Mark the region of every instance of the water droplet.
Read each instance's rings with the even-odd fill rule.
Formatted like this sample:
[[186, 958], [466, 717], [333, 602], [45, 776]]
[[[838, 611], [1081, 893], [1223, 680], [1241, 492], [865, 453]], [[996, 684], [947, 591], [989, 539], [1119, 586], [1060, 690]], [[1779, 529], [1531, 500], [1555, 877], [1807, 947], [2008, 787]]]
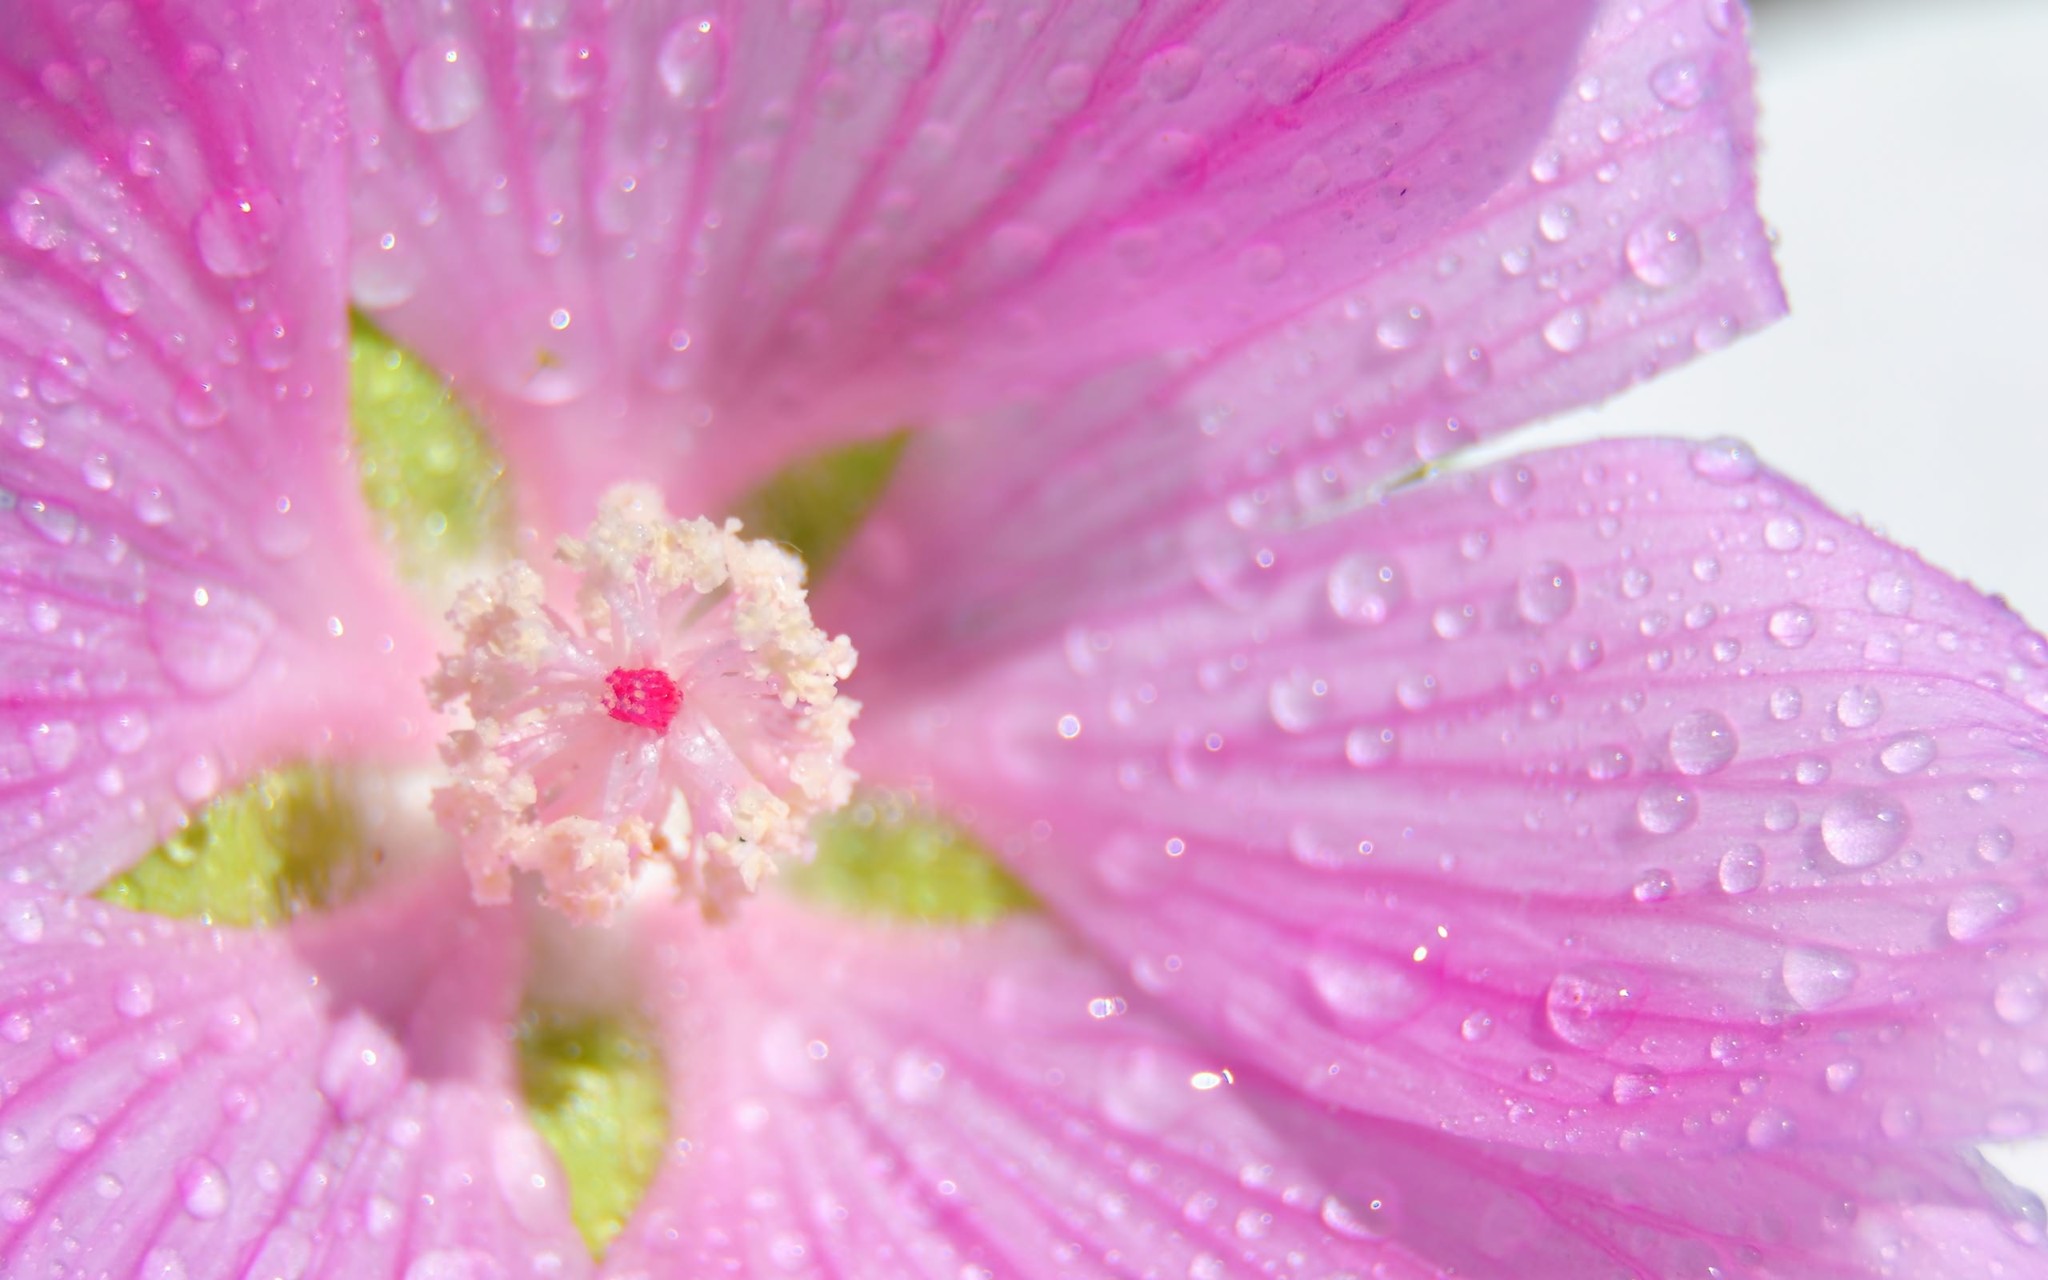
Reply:
[[1460, 391], [1472, 391], [1483, 387], [1491, 381], [1492, 369], [1490, 357], [1482, 347], [1475, 345], [1464, 345], [1447, 352], [1443, 360], [1443, 375], [1453, 389]]
[[1661, 901], [1671, 896], [1676, 887], [1669, 871], [1659, 868], [1653, 868], [1643, 873], [1632, 887], [1631, 894], [1636, 901], [1646, 903]]
[[1696, 65], [1688, 59], [1678, 58], [1661, 63], [1652, 71], [1649, 82], [1653, 94], [1665, 105], [1680, 110], [1689, 110], [1699, 105], [1705, 95], [1705, 83]]
[[1375, 327], [1375, 339], [1381, 347], [1389, 351], [1399, 351], [1415, 346], [1428, 332], [1431, 326], [1431, 318], [1426, 309], [1416, 303], [1395, 310], [1380, 318]]
[[141, 749], [150, 739], [150, 726], [147, 717], [139, 710], [125, 709], [110, 713], [102, 719], [100, 730], [102, 741], [117, 754], [132, 754]]
[[1338, 562], [1330, 571], [1326, 583], [1327, 597], [1334, 613], [1343, 620], [1373, 625], [1380, 624], [1405, 597], [1403, 577], [1393, 565], [1361, 555], [1352, 555]]
[[2008, 887], [1992, 884], [1982, 884], [1965, 888], [1949, 905], [1945, 918], [1946, 930], [1951, 938], [1960, 942], [1974, 941], [1988, 933], [2017, 912], [2021, 906], [2019, 896]]
[[173, 413], [183, 426], [195, 430], [201, 430], [218, 424], [225, 418], [226, 408], [218, 387], [214, 381], [195, 377], [185, 380], [173, 396]]
[[218, 1218], [227, 1210], [229, 1203], [229, 1190], [227, 1178], [221, 1167], [205, 1157], [193, 1157], [181, 1164], [176, 1175], [181, 1201], [187, 1213], [195, 1219], [209, 1221]]
[[2012, 832], [2004, 826], [1996, 826], [1980, 832], [1975, 843], [1976, 854], [1981, 860], [1994, 865], [2005, 861], [2012, 853], [2014, 841]]
[[548, 87], [557, 99], [572, 101], [588, 96], [603, 84], [607, 73], [607, 62], [603, 50], [588, 43], [572, 41], [555, 49], [549, 60]]
[[1857, 965], [1844, 954], [1823, 948], [1796, 947], [1787, 951], [1781, 964], [1781, 976], [1788, 993], [1801, 1008], [1812, 1011], [1836, 1004], [1849, 994], [1858, 976]]
[[713, 22], [701, 19], [682, 22], [670, 30], [661, 43], [656, 58], [657, 73], [668, 94], [686, 107], [700, 108], [714, 103], [723, 91], [724, 58]]
[[1702, 261], [1702, 250], [1697, 234], [1689, 224], [1673, 216], [1660, 214], [1643, 221], [1630, 232], [1625, 243], [1625, 256], [1632, 272], [1641, 282], [1654, 288], [1666, 288], [1686, 282], [1697, 273]]
[[254, 669], [275, 623], [271, 613], [255, 600], [219, 587], [200, 595], [152, 596], [145, 609], [150, 641], [167, 674], [187, 691], [207, 695], [224, 693], [239, 687]]
[[1701, 445], [1691, 455], [1691, 466], [1695, 473], [1712, 482], [1729, 484], [1745, 482], [1754, 478], [1760, 472], [1760, 463], [1753, 450], [1745, 442], [1727, 437], [1721, 437]]
[[1361, 1205], [1332, 1194], [1325, 1196], [1320, 1206], [1319, 1216], [1324, 1226], [1337, 1235], [1355, 1239], [1383, 1239], [1391, 1228], [1384, 1200], [1374, 1199]]
[[1642, 828], [1651, 834], [1666, 835], [1687, 829], [1697, 819], [1699, 806], [1692, 792], [1672, 782], [1654, 780], [1639, 793], [1636, 804], [1637, 819]]
[[1185, 97], [1200, 79], [1206, 59], [1200, 50], [1188, 45], [1173, 45], [1149, 55], [1140, 68], [1140, 84], [1158, 102], [1173, 102]]
[[1362, 769], [1376, 768], [1388, 762], [1395, 754], [1397, 739], [1395, 730], [1389, 727], [1378, 728], [1360, 727], [1351, 730], [1346, 736], [1344, 748], [1346, 760], [1355, 767]]
[[1893, 738], [1881, 751], [1879, 757], [1880, 764], [1886, 771], [1896, 775], [1907, 775], [1925, 768], [1936, 756], [1936, 742], [1932, 736], [1923, 732], [1912, 732]]
[[0, 927], [11, 941], [25, 946], [39, 942], [45, 934], [45, 919], [40, 909], [34, 902], [18, 899], [0, 902]]
[[1553, 350], [1561, 354], [1568, 354], [1583, 347], [1589, 335], [1589, 318], [1583, 309], [1575, 307], [1558, 313], [1545, 323], [1542, 329], [1543, 339]]
[[1794, 605], [1775, 610], [1767, 619], [1767, 633], [1780, 646], [1788, 649], [1802, 647], [1811, 640], [1816, 630], [1816, 621], [1811, 611], [1803, 606]]
[[1844, 728], [1857, 729], [1866, 728], [1880, 719], [1883, 713], [1883, 701], [1880, 692], [1872, 686], [1856, 686], [1842, 692], [1838, 697], [1835, 710], [1837, 720]]
[[408, 1264], [402, 1280], [500, 1280], [506, 1273], [505, 1267], [492, 1253], [468, 1248], [434, 1249], [420, 1254]]
[[1670, 731], [1668, 743], [1673, 765], [1683, 774], [1700, 776], [1717, 772], [1732, 761], [1738, 749], [1738, 740], [1734, 728], [1725, 715], [1713, 710], [1703, 709], [1692, 713], [1678, 721]]
[[1325, 1009], [1350, 1028], [1384, 1028], [1411, 1016], [1428, 1001], [1432, 985], [1418, 966], [1341, 952], [1314, 952], [1304, 963], [1303, 974]]
[[1528, 622], [1538, 625], [1547, 625], [1558, 621], [1570, 613], [1576, 602], [1577, 582], [1572, 570], [1558, 562], [1545, 562], [1524, 572], [1517, 581], [1516, 598], [1518, 612]]
[[60, 1118], [53, 1131], [53, 1144], [61, 1151], [74, 1154], [88, 1150], [96, 1143], [98, 1136], [97, 1124], [85, 1116], [75, 1114]]
[[283, 208], [276, 196], [265, 188], [248, 188], [217, 193], [208, 199], [193, 220], [192, 232], [200, 257], [210, 272], [225, 278], [242, 278], [259, 274], [271, 264], [285, 223]]
[[1769, 1108], [1752, 1117], [1745, 1129], [1745, 1137], [1750, 1148], [1758, 1150], [1767, 1150], [1782, 1146], [1792, 1139], [1797, 1128], [1790, 1115], [1777, 1108]]
[[1902, 616], [1910, 611], [1913, 600], [1913, 586], [1911, 580], [1901, 574], [1888, 571], [1880, 571], [1871, 574], [1866, 584], [1865, 597], [1874, 610], [1888, 616]]
[[922, 13], [909, 10], [898, 10], [883, 15], [877, 22], [875, 37], [876, 49], [885, 66], [901, 75], [914, 76], [923, 74], [931, 65], [937, 49], [937, 32], [931, 20]]
[[1764, 874], [1764, 856], [1760, 846], [1746, 842], [1731, 847], [1723, 854], [1718, 864], [1717, 875], [1718, 882], [1723, 891], [1732, 895], [1744, 894], [1755, 890], [1761, 884]]
[[1773, 550], [1784, 552], [1796, 550], [1804, 544], [1805, 535], [1803, 523], [1794, 515], [1782, 514], [1767, 519], [1764, 530], [1764, 540], [1767, 546]]
[[2048, 986], [2033, 974], [2016, 974], [2000, 981], [1994, 990], [1993, 999], [1994, 1011], [2001, 1021], [2013, 1026], [2027, 1025], [2037, 1020], [2048, 1007]]
[[1560, 203], [1546, 206], [1538, 214], [1538, 231], [1543, 239], [1551, 243], [1560, 243], [1569, 237], [1576, 224], [1577, 216], [1576, 211], [1571, 205]]
[[1633, 1019], [1635, 994], [1628, 986], [1612, 979], [1562, 974], [1553, 979], [1544, 996], [1544, 1018], [1552, 1032], [1565, 1043], [1584, 1049], [1600, 1048], [1616, 1039]]
[[397, 1091], [405, 1079], [404, 1051], [380, 1025], [359, 1010], [346, 1016], [331, 1032], [320, 1066], [318, 1086], [336, 1112], [345, 1120], [356, 1121], [373, 1112]]
[[1908, 837], [1910, 826], [1907, 813], [1902, 804], [1894, 798], [1874, 790], [1857, 789], [1839, 796], [1825, 807], [1821, 820], [1822, 847], [1839, 863], [1852, 868], [1870, 867], [1884, 861], [1898, 852]]
[[153, 983], [147, 975], [134, 974], [125, 977], [116, 983], [114, 1000], [117, 1011], [125, 1018], [138, 1019], [148, 1016], [155, 1008], [155, 991]]
[[1276, 726], [1289, 733], [1305, 732], [1320, 723], [1327, 711], [1328, 683], [1299, 672], [1273, 681], [1269, 688], [1268, 707]]
[[480, 60], [457, 39], [444, 38], [426, 43], [407, 60], [401, 74], [400, 93], [401, 108], [408, 121], [423, 132], [441, 132], [457, 128], [473, 118], [484, 102], [485, 90]]

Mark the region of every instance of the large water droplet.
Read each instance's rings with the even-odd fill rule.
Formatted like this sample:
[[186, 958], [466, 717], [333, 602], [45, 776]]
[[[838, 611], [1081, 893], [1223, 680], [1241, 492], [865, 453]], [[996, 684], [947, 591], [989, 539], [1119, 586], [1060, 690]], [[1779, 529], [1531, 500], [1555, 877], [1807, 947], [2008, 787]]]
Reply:
[[1557, 562], [1547, 562], [1533, 567], [1518, 578], [1516, 590], [1517, 609], [1524, 619], [1534, 624], [1545, 625], [1556, 622], [1570, 613], [1576, 602], [1576, 579], [1571, 569]]
[[1551, 1031], [1564, 1042], [1578, 1048], [1590, 1049], [1602, 1047], [1617, 1038], [1633, 1019], [1636, 994], [1625, 984], [1611, 978], [1562, 974], [1553, 979], [1544, 996], [1544, 1017]]
[[1855, 983], [1858, 973], [1856, 964], [1844, 954], [1823, 948], [1796, 947], [1786, 951], [1781, 968], [1782, 980], [1792, 999], [1803, 1009], [1816, 1010], [1833, 1005], [1847, 996]]
[[146, 621], [151, 644], [168, 675], [188, 691], [205, 695], [224, 694], [240, 686], [254, 669], [275, 624], [274, 617], [257, 600], [219, 587], [171, 597], [152, 596], [146, 606]]
[[656, 56], [657, 73], [666, 91], [679, 102], [688, 107], [703, 107], [715, 102], [722, 92], [724, 79], [724, 58], [713, 23], [707, 18], [680, 23], [664, 37]]
[[271, 264], [284, 223], [284, 211], [277, 197], [265, 188], [251, 188], [217, 193], [208, 199], [194, 219], [192, 231], [202, 262], [216, 275], [227, 278], [243, 278], [260, 273]]
[[1684, 830], [1697, 819], [1699, 806], [1692, 792], [1674, 782], [1652, 781], [1639, 793], [1636, 805], [1637, 820], [1643, 829], [1652, 834], [1665, 835]]
[[1705, 83], [1696, 64], [1688, 59], [1678, 58], [1661, 63], [1652, 71], [1649, 83], [1653, 93], [1664, 105], [1681, 110], [1691, 110], [1704, 99]]
[[1745, 842], [1726, 849], [1718, 864], [1717, 873], [1718, 883], [1724, 892], [1735, 895], [1751, 892], [1761, 884], [1764, 873], [1764, 856], [1760, 847], [1753, 843]]
[[1672, 763], [1681, 773], [1698, 776], [1714, 773], [1725, 767], [1733, 760], [1739, 746], [1734, 728], [1725, 715], [1711, 709], [1701, 709], [1679, 720], [1670, 731], [1668, 742]]
[[1625, 256], [1633, 274], [1645, 284], [1659, 289], [1683, 283], [1696, 275], [1703, 259], [1698, 235], [1688, 223], [1671, 215], [1658, 214], [1637, 225], [1625, 241]]
[[1785, 648], [1801, 648], [1810, 641], [1815, 633], [1816, 623], [1812, 612], [1803, 606], [1794, 605], [1777, 609], [1769, 616], [1766, 626], [1767, 632], [1778, 645]]
[[1888, 616], [1902, 616], [1910, 611], [1913, 600], [1913, 586], [1910, 579], [1899, 573], [1888, 571], [1879, 571], [1871, 574], [1866, 582], [1865, 597], [1874, 610]]
[[2012, 1026], [2027, 1025], [2037, 1020], [2048, 1007], [2048, 985], [2032, 974], [2023, 973], [2010, 976], [2000, 981], [1993, 992], [1993, 1009], [2000, 1020]]
[[1356, 553], [1340, 561], [1330, 570], [1326, 584], [1328, 600], [1334, 613], [1343, 620], [1375, 625], [1381, 623], [1406, 595], [1402, 576], [1393, 565]]
[[177, 1171], [176, 1180], [182, 1205], [187, 1213], [197, 1220], [210, 1221], [225, 1213], [229, 1205], [229, 1184], [225, 1174], [219, 1165], [203, 1157], [193, 1157], [182, 1163]]
[[1869, 727], [1883, 716], [1883, 700], [1880, 692], [1872, 686], [1855, 686], [1843, 691], [1838, 697], [1835, 710], [1838, 722], [1845, 728], [1858, 729]]
[[1907, 775], [1924, 769], [1935, 757], [1937, 750], [1935, 738], [1924, 732], [1911, 732], [1899, 736], [1889, 741], [1879, 754], [1880, 764], [1886, 771], [1896, 775]]
[[1587, 314], [1582, 308], [1572, 307], [1555, 315], [1542, 326], [1542, 335], [1547, 345], [1560, 354], [1568, 354], [1584, 346], [1589, 335], [1590, 322]]
[[1412, 1015], [1427, 1002], [1432, 985], [1416, 966], [1336, 950], [1311, 954], [1302, 967], [1304, 975], [1321, 1003], [1336, 1019], [1354, 1029], [1387, 1027]]
[[1945, 916], [1946, 931], [1952, 939], [1961, 942], [1973, 941], [1985, 935], [2019, 911], [2021, 903], [2017, 893], [2003, 885], [1981, 884], [1967, 887], [1950, 903]]
[[1713, 482], [1729, 484], [1745, 482], [1755, 477], [1760, 471], [1760, 463], [1754, 452], [1745, 442], [1723, 436], [1703, 444], [1694, 451], [1690, 461], [1695, 473]]
[[45, 934], [45, 921], [41, 910], [34, 902], [16, 899], [0, 902], [0, 928], [10, 940], [18, 944], [27, 945], [39, 942]]
[[1822, 845], [1837, 862], [1852, 868], [1863, 868], [1882, 862], [1896, 854], [1906, 841], [1910, 828], [1907, 812], [1899, 800], [1877, 791], [1859, 788], [1839, 796], [1825, 807], [1821, 820]]
[[332, 1029], [320, 1067], [318, 1086], [336, 1112], [346, 1121], [359, 1120], [381, 1106], [403, 1083], [406, 1071], [403, 1050], [381, 1026], [363, 1012], [353, 1012]]
[[424, 45], [407, 60], [401, 74], [400, 93], [401, 108], [407, 120], [423, 132], [440, 132], [457, 128], [473, 118], [484, 102], [485, 90], [480, 59], [457, 39], [443, 38]]

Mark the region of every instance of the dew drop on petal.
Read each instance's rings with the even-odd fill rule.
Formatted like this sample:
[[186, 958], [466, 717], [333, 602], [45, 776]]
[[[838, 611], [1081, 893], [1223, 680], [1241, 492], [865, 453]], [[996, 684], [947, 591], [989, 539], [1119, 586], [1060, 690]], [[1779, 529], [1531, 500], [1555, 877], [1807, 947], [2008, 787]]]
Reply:
[[1886, 771], [1895, 775], [1908, 775], [1924, 769], [1935, 757], [1937, 750], [1935, 739], [1925, 732], [1913, 732], [1898, 736], [1886, 744], [1879, 754], [1879, 762]]
[[442, 132], [458, 128], [475, 116], [484, 101], [484, 85], [478, 56], [454, 39], [441, 39], [424, 45], [407, 60], [400, 77], [400, 106], [407, 120], [423, 132]]
[[1799, 648], [1808, 643], [1815, 633], [1816, 623], [1812, 612], [1803, 606], [1794, 605], [1775, 610], [1767, 620], [1766, 629], [1773, 641], [1784, 648]]
[[1717, 880], [1722, 890], [1731, 895], [1738, 895], [1754, 891], [1762, 882], [1764, 871], [1764, 856], [1760, 846], [1745, 841], [1726, 850], [1719, 861], [1717, 869]]
[[1883, 716], [1883, 700], [1879, 691], [1872, 686], [1855, 686], [1845, 690], [1838, 696], [1835, 709], [1838, 722], [1845, 728], [1858, 729], [1869, 727]]
[[1585, 345], [1589, 332], [1589, 318], [1583, 309], [1574, 307], [1556, 314], [1542, 326], [1542, 335], [1547, 345], [1560, 354], [1566, 354], [1576, 351]]
[[1649, 784], [1638, 795], [1636, 810], [1638, 822], [1645, 831], [1657, 835], [1667, 835], [1686, 829], [1697, 819], [1699, 807], [1695, 796], [1688, 790], [1671, 782], [1657, 781]]
[[1381, 624], [1405, 596], [1402, 577], [1393, 565], [1361, 555], [1354, 554], [1340, 561], [1330, 570], [1326, 585], [1328, 599], [1333, 612], [1342, 620], [1372, 625]]
[[186, 1212], [195, 1219], [209, 1221], [220, 1217], [229, 1207], [228, 1180], [219, 1165], [203, 1157], [193, 1157], [180, 1165], [176, 1177], [181, 1202]]
[[1551, 1031], [1562, 1041], [1577, 1048], [1591, 1049], [1602, 1047], [1617, 1038], [1633, 1019], [1634, 993], [1626, 986], [1609, 978], [1583, 976], [1566, 973], [1553, 978], [1544, 996], [1544, 1018]]
[[677, 25], [664, 37], [656, 52], [656, 70], [663, 87], [672, 98], [687, 107], [703, 107], [715, 101], [723, 90], [724, 62], [713, 24], [707, 20], [688, 20]]
[[2013, 890], [2001, 885], [1984, 884], [1967, 887], [1952, 900], [1945, 914], [1945, 929], [1951, 938], [1960, 942], [1970, 942], [1984, 936], [2017, 912], [2020, 906], [2019, 898]]
[[1993, 1010], [2000, 1020], [2011, 1026], [2022, 1026], [2035, 1022], [2048, 1007], [2048, 986], [2032, 973], [2012, 975], [2000, 981], [1993, 993]]
[[1735, 729], [1726, 716], [1717, 711], [1704, 709], [1692, 713], [1679, 720], [1670, 731], [1668, 742], [1672, 763], [1683, 774], [1698, 776], [1714, 773], [1727, 766], [1734, 758], [1738, 745]]
[[1786, 951], [1781, 967], [1783, 982], [1792, 999], [1803, 1009], [1816, 1010], [1836, 1004], [1848, 995], [1859, 975], [1855, 963], [1842, 953], [1820, 948], [1796, 947]]
[[1834, 799], [1823, 810], [1821, 821], [1822, 845], [1831, 857], [1846, 867], [1857, 868], [1871, 867], [1895, 855], [1903, 846], [1911, 829], [1907, 813], [1901, 802], [1878, 791], [1857, 788]]
[[1697, 65], [1688, 59], [1678, 58], [1661, 63], [1652, 71], [1649, 82], [1652, 92], [1660, 102], [1669, 107], [1681, 110], [1689, 110], [1697, 106], [1704, 98], [1705, 86]]
[[1703, 444], [1692, 453], [1691, 466], [1695, 473], [1712, 482], [1728, 484], [1747, 482], [1760, 472], [1760, 463], [1753, 450], [1744, 442], [1732, 438], [1722, 437]]
[[1526, 620], [1539, 626], [1554, 623], [1569, 614], [1575, 605], [1577, 596], [1577, 582], [1572, 570], [1558, 562], [1545, 562], [1523, 573], [1517, 581], [1516, 598], [1518, 612]]
[[1631, 271], [1641, 282], [1654, 288], [1665, 288], [1683, 283], [1697, 274], [1703, 258], [1698, 235], [1688, 223], [1673, 216], [1660, 214], [1639, 223], [1625, 241], [1624, 252]]
[[207, 200], [193, 220], [192, 232], [201, 260], [213, 274], [226, 278], [241, 278], [255, 275], [266, 269], [273, 259], [286, 217], [278, 198], [265, 188], [253, 188], [216, 193]]

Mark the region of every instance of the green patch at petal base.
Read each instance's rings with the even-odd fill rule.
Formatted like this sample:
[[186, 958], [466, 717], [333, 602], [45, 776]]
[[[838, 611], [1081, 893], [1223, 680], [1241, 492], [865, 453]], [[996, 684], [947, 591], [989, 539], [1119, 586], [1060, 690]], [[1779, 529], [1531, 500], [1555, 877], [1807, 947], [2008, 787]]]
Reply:
[[373, 858], [351, 802], [329, 774], [308, 766], [275, 770], [210, 803], [204, 811], [127, 872], [105, 885], [97, 895], [104, 900], [137, 911], [239, 927], [276, 924], [306, 907], [326, 904], [345, 894]]
[[821, 580], [885, 490], [912, 435], [905, 429], [884, 436], [822, 451], [784, 467], [741, 501], [733, 513], [741, 519], [747, 536], [783, 542], [795, 549], [806, 562], [812, 583]]
[[660, 1057], [639, 1027], [619, 1018], [538, 1011], [528, 1014], [519, 1027], [518, 1052], [522, 1084], [532, 1122], [559, 1158], [567, 1182], [573, 1220], [594, 1256], [600, 1256], [634, 1210], [657, 1170], [668, 1133], [667, 1084]]
[[862, 916], [932, 924], [982, 924], [1018, 912], [1038, 910], [1040, 903], [974, 835], [946, 819], [889, 798], [862, 797], [841, 812], [821, 820], [814, 829], [818, 851], [813, 861], [790, 872], [789, 885], [800, 898]]
[[473, 417], [440, 374], [358, 315], [352, 323], [350, 354], [351, 413], [363, 493], [387, 540], [394, 546], [402, 569], [415, 578], [429, 577], [435, 567], [461, 563], [506, 540], [507, 518], [498, 490], [504, 464]]

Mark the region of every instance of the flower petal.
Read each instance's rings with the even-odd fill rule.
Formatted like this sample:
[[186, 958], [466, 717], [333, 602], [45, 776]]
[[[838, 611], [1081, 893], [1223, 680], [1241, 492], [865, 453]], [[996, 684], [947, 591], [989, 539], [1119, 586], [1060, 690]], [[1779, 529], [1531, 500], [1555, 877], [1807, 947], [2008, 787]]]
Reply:
[[[1751, 84], [1739, 6], [1678, 0], [1605, 3], [1544, 110], [1545, 134], [1515, 141], [1511, 174], [1476, 208], [1397, 237], [1388, 253], [1360, 253], [1360, 233], [1328, 242], [1355, 256], [1317, 267], [1329, 300], [1304, 312], [1247, 317], [1234, 299], [1161, 291], [1162, 304], [1240, 318], [1204, 348], [1174, 349], [1175, 334], [1097, 291], [1098, 321], [1062, 315], [1051, 331], [1076, 348], [1104, 347], [1098, 326], [1132, 325], [1159, 338], [1161, 361], [1084, 377], [1018, 356], [1034, 385], [967, 429], [920, 442], [819, 610], [855, 637], [873, 670], [896, 643], [915, 646], [924, 665], [935, 640], [978, 649], [1014, 630], [1059, 625], [1143, 581], [1248, 573], [1264, 533], [1363, 495], [1470, 442], [1614, 392], [1772, 320], [1784, 310], [1766, 233], [1754, 209]], [[1323, 252], [1321, 237], [1282, 238], [1290, 257]], [[1274, 139], [1314, 159], [1296, 136]], [[1364, 109], [1354, 127], [1379, 123]]]
[[28, 3], [11, 9], [0, 76], [10, 106], [0, 122], [0, 194], [9, 222], [0, 240], [0, 369], [10, 446], [0, 461], [0, 619], [10, 650], [0, 681], [0, 860], [10, 872], [84, 891], [129, 863], [194, 805], [247, 768], [315, 747], [390, 734], [416, 671], [388, 655], [415, 635], [372, 544], [346, 457], [343, 284], [333, 256], [341, 236], [338, 78], [323, 64], [335, 24], [310, 3], [255, 19], [240, 5], [115, 6], [81, 18], [70, 4]]
[[[701, 507], [731, 500], [738, 486], [829, 437], [919, 425], [1170, 350], [1232, 342], [1420, 252], [1521, 168], [1565, 82], [1592, 0], [1544, 0], [1512, 7], [1462, 0], [1393, 4], [1124, 0], [1014, 16], [939, 4], [612, 6], [548, 1], [497, 16], [421, 3], [365, 6], [354, 107], [366, 127], [356, 199], [355, 297], [485, 403], [530, 477], [535, 513], [579, 528], [621, 449]], [[1740, 45], [1704, 54], [1712, 74]], [[1661, 18], [1644, 28], [1661, 40], [1677, 30]]]
[[[380, 1275], [480, 1259], [513, 1274], [577, 1274], [586, 1261], [550, 1159], [523, 1116], [503, 1027], [515, 1009], [521, 961], [514, 931], [488, 927], [467, 905], [459, 876], [391, 888], [341, 911], [271, 932], [224, 931], [132, 914], [89, 901], [39, 902], [11, 889], [1, 903], [11, 941], [0, 994], [0, 1257], [8, 1274], [40, 1274], [57, 1265], [105, 1275]], [[498, 1271], [428, 1270], [422, 1274], [502, 1274]]]
[[757, 899], [741, 927], [708, 930], [680, 920], [656, 948], [682, 1142], [607, 1261], [614, 1273], [888, 1277], [1303, 1274], [1585, 1276], [1707, 1274], [1711, 1266], [1804, 1277], [1985, 1275], [2039, 1263], [2008, 1227], [2026, 1204], [1970, 1162], [1935, 1157], [1798, 1159], [1781, 1154], [1677, 1163], [1649, 1157], [1551, 1155], [1474, 1142], [1375, 1118], [1336, 1116], [1251, 1068], [1238, 1051], [1185, 1041], [1129, 979], [1100, 967], [1043, 922], [1014, 922], [982, 931], [874, 930]]
[[894, 697], [875, 698], [866, 744], [879, 759], [935, 777], [939, 802], [966, 809], [1036, 891], [1182, 1012], [1277, 1072], [1337, 1104], [1500, 1141], [1675, 1151], [1847, 1140], [1954, 1141], [2041, 1131], [2048, 1055], [2048, 961], [2037, 849], [2048, 836], [2040, 773], [2048, 742], [2048, 644], [2003, 607], [1826, 510], [1733, 443], [1626, 442], [1537, 455], [1407, 488], [1356, 514], [1275, 538], [1257, 601], [1188, 591], [1145, 598], [900, 714]]

